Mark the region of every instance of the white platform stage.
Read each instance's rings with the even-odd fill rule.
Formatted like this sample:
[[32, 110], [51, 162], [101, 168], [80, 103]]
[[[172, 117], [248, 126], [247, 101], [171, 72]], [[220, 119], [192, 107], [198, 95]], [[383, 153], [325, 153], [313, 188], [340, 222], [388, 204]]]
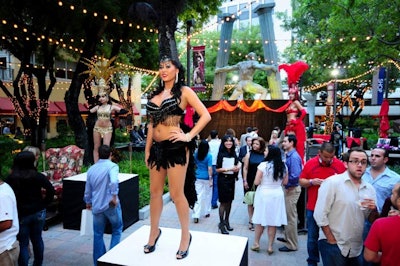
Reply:
[[161, 265], [165, 266], [174, 265], [207, 266], [217, 265], [220, 266], [248, 266], [248, 238], [236, 236], [195, 231], [191, 231], [192, 239], [188, 257], [182, 260], [176, 260], [176, 254], [180, 240], [180, 230], [161, 227], [162, 234], [158, 241], [155, 252], [148, 254], [144, 254], [143, 247], [147, 242], [150, 229], [150, 226], [144, 225], [104, 255], [98, 261], [98, 265], [147, 265], [151, 266], [156, 265]]

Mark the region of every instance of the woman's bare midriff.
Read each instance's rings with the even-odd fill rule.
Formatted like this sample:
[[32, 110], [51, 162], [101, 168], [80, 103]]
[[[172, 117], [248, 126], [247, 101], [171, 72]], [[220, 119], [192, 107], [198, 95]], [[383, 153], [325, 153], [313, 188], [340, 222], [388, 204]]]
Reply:
[[287, 121], [296, 120], [297, 118], [297, 114], [287, 114]]
[[95, 126], [99, 127], [104, 128], [112, 126], [111, 121], [108, 119], [98, 119], [95, 124]]
[[155, 127], [153, 129], [153, 140], [157, 142], [162, 142], [160, 141], [168, 140], [170, 136], [172, 131], [178, 131], [182, 132], [182, 130], [179, 125], [180, 120], [180, 116], [176, 116], [172, 117], [168, 117], [167, 120], [162, 123], [160, 123]]

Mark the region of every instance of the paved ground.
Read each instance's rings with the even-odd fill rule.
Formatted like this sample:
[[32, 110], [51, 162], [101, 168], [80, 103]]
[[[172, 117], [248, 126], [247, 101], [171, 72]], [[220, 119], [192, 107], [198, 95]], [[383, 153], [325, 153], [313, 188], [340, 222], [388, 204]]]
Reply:
[[[44, 265], [55, 265], [59, 266], [68, 265], [73, 265], [77, 266], [86, 265], [92, 265], [92, 237], [84, 236], [80, 236], [79, 231], [63, 229], [62, 223], [54, 225], [50, 225], [49, 230], [43, 232], [43, 236], [45, 244]], [[297, 252], [284, 253], [277, 251], [282, 245], [279, 241], [275, 241], [274, 248], [275, 252], [270, 256], [266, 253], [267, 243], [267, 235], [265, 231], [261, 241], [261, 248], [260, 252], [254, 252], [249, 250], [249, 266], [288, 265], [306, 265], [307, 252], [306, 247], [306, 235], [299, 235], [299, 248]], [[234, 230], [230, 234], [249, 238], [249, 248], [251, 247], [254, 237], [254, 233], [248, 229], [248, 223], [247, 206], [242, 203], [243, 191], [239, 180], [236, 187], [236, 193], [232, 208], [230, 223]], [[218, 214], [218, 209], [213, 209], [210, 218], [203, 218], [196, 224], [191, 221], [191, 230], [196, 231], [201, 231], [213, 233], [218, 233], [217, 226], [219, 221]], [[179, 228], [179, 224], [174, 204], [170, 201], [164, 207], [161, 219], [160, 226], [174, 228]], [[149, 218], [138, 221], [123, 232], [123, 239], [124, 239], [143, 225], [149, 225]], [[109, 243], [110, 235], [105, 235], [107, 246]], [[282, 232], [278, 230], [277, 237], [282, 236]]]

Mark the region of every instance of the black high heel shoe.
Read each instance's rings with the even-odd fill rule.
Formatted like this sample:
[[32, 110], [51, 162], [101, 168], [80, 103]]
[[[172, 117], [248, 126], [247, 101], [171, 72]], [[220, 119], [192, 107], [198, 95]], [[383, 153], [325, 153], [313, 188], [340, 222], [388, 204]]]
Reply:
[[230, 226], [229, 221], [225, 221], [224, 223], [227, 230], [229, 231], [233, 231], [234, 229], [231, 227]]
[[219, 223], [218, 227], [218, 231], [222, 234], [229, 234], [229, 232], [227, 231], [224, 223]]
[[[188, 247], [186, 251], [184, 251], [178, 250], [176, 254], [177, 257], [175, 258], [179, 260], [182, 259], [186, 258], [188, 256], [190, 244], [191, 244], [192, 236], [190, 233], [190, 238]], [[181, 257], [178, 257], [179, 256]]]
[[159, 238], [160, 237], [162, 232], [160, 228], [159, 230], [159, 234], [155, 240], [154, 245], [152, 245], [146, 244], [144, 247], [144, 253], [146, 254], [151, 253], [155, 251], [155, 247]]

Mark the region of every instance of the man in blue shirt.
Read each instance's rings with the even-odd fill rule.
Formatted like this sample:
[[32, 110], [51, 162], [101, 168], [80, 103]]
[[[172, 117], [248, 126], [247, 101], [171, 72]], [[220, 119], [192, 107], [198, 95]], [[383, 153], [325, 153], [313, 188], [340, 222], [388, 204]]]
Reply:
[[[385, 200], [391, 196], [393, 187], [396, 183], [400, 182], [400, 175], [388, 168], [386, 164], [389, 159], [389, 151], [383, 148], [376, 147], [371, 150], [371, 154], [369, 158], [370, 167], [367, 168], [362, 178], [365, 181], [373, 186], [376, 192], [377, 202], [376, 204], [378, 212], [381, 213]], [[368, 234], [371, 227], [371, 223], [366, 219], [364, 227], [363, 238], [365, 240]], [[373, 265], [372, 263], [368, 263], [364, 261], [364, 265]]]
[[302, 160], [296, 150], [297, 139], [295, 135], [288, 135], [284, 137], [282, 143], [282, 147], [285, 151], [286, 155], [286, 160], [285, 162], [288, 169], [288, 182], [285, 186], [284, 195], [285, 193], [285, 204], [287, 216], [287, 224], [284, 232], [285, 238], [278, 238], [278, 240], [284, 242], [286, 245], [278, 249], [282, 252], [287, 252], [296, 251], [298, 248], [298, 242], [297, 227], [298, 221], [297, 206], [297, 202], [300, 196], [301, 190], [299, 183], [299, 178], [302, 168]]
[[119, 170], [119, 166], [111, 161], [111, 148], [107, 145], [101, 145], [99, 148], [99, 159], [94, 165], [90, 167], [87, 173], [87, 179], [85, 188], [84, 199], [86, 203], [86, 208], [92, 210], [93, 218], [93, 230], [94, 234], [93, 249], [93, 253], [94, 265], [97, 265], [97, 260], [106, 253], [106, 250], [103, 236], [107, 220], [110, 222], [112, 229], [112, 236], [110, 245], [110, 249], [117, 245], [120, 241], [123, 228], [122, 213], [120, 203], [118, 196], [119, 186], [118, 176]]

